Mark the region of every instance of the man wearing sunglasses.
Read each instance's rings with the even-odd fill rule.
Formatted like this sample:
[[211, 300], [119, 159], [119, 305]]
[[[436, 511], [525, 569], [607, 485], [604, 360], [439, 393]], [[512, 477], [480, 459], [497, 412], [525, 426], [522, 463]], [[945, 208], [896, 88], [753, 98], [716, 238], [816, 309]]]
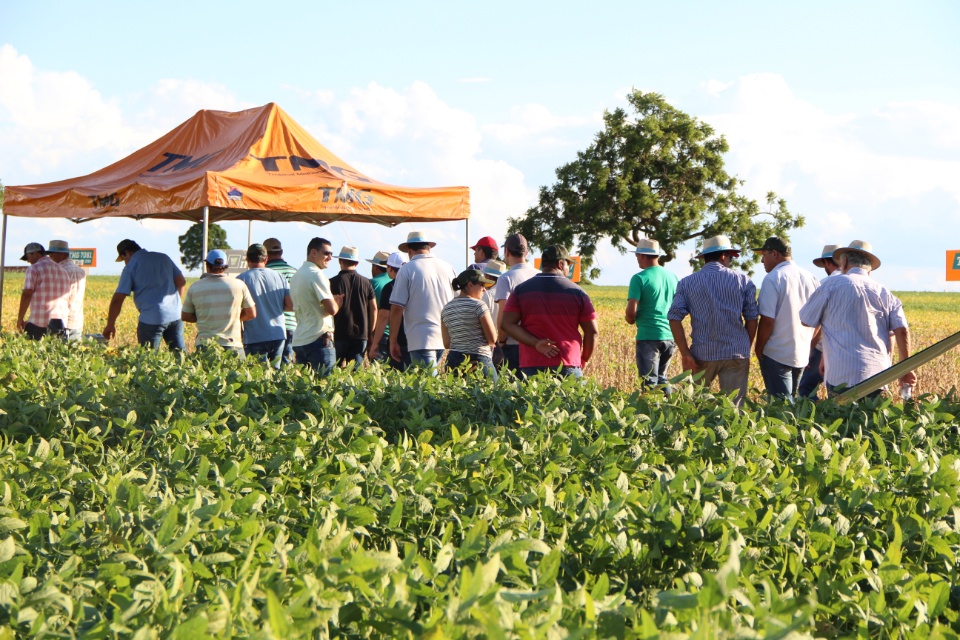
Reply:
[[330, 264], [333, 256], [330, 241], [315, 236], [308, 244], [306, 261], [290, 280], [290, 291], [297, 323], [293, 336], [293, 347], [297, 364], [305, 364], [322, 375], [327, 375], [336, 364], [336, 353], [334, 343], [334, 325], [333, 316], [339, 311], [339, 306], [331, 291], [329, 280], [323, 272]]

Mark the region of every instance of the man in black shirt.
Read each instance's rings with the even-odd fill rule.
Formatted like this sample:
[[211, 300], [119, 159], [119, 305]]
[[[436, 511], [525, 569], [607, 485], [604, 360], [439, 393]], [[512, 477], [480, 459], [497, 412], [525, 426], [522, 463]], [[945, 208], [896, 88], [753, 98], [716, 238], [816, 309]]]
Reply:
[[334, 318], [334, 344], [338, 361], [341, 365], [354, 363], [358, 366], [362, 365], [368, 342], [372, 337], [375, 319], [377, 315], [377, 302], [370, 280], [356, 272], [360, 260], [357, 248], [344, 246], [338, 256], [341, 271], [330, 280], [331, 291], [339, 303], [340, 309]]

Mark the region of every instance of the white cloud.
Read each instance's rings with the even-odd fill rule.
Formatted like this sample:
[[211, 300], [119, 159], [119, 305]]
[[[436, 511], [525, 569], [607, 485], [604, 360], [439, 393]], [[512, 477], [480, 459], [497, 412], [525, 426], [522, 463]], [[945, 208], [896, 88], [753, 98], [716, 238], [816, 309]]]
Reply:
[[560, 130], [589, 125], [596, 127], [603, 121], [599, 113], [591, 117], [572, 116], [563, 117], [554, 115], [546, 106], [538, 104], [525, 104], [513, 108], [507, 122], [483, 126], [483, 132], [504, 143], [514, 144], [521, 141], [528, 143], [530, 139], [536, 137], [540, 143], [546, 140], [561, 141], [556, 138], [545, 137], [543, 134]]
[[733, 84], [729, 82], [725, 83], [714, 79], [712, 79], [701, 83], [700, 88], [707, 94], [711, 96], [716, 96], [718, 95], [730, 87]]

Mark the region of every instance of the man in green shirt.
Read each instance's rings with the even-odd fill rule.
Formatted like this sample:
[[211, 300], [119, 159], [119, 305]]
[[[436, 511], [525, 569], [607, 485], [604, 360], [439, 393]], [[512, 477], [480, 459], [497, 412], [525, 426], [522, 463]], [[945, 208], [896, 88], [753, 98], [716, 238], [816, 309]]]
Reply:
[[667, 314], [672, 304], [678, 281], [677, 276], [660, 266], [659, 259], [662, 254], [658, 241], [641, 238], [634, 252], [641, 271], [633, 276], [629, 285], [627, 306], [625, 313], [626, 323], [637, 325], [636, 344], [636, 363], [642, 385], [664, 385], [667, 381], [666, 375], [670, 360], [677, 349], [671, 330]]
[[[384, 288], [392, 279], [387, 270], [387, 260], [391, 254], [384, 251], [378, 251], [373, 258], [367, 260], [371, 265], [372, 276], [370, 280], [378, 307], [377, 318], [371, 320], [375, 327], [384, 309], [388, 316], [390, 309], [389, 300], [382, 300], [382, 293]], [[389, 361], [389, 327], [385, 326], [382, 336], [378, 343], [368, 345], [368, 356], [371, 361]]]

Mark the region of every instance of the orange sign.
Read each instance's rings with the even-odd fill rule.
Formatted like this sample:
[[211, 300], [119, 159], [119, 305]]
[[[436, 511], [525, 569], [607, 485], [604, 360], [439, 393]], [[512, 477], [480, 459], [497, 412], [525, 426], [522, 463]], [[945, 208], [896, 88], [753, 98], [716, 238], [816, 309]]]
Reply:
[[[577, 284], [581, 279], [581, 260], [580, 256], [570, 256], [568, 260], [568, 268], [567, 277]], [[539, 270], [541, 263], [541, 258], [534, 258], [534, 267]]]
[[948, 250], [946, 253], [946, 281], [960, 281], [960, 250]]

